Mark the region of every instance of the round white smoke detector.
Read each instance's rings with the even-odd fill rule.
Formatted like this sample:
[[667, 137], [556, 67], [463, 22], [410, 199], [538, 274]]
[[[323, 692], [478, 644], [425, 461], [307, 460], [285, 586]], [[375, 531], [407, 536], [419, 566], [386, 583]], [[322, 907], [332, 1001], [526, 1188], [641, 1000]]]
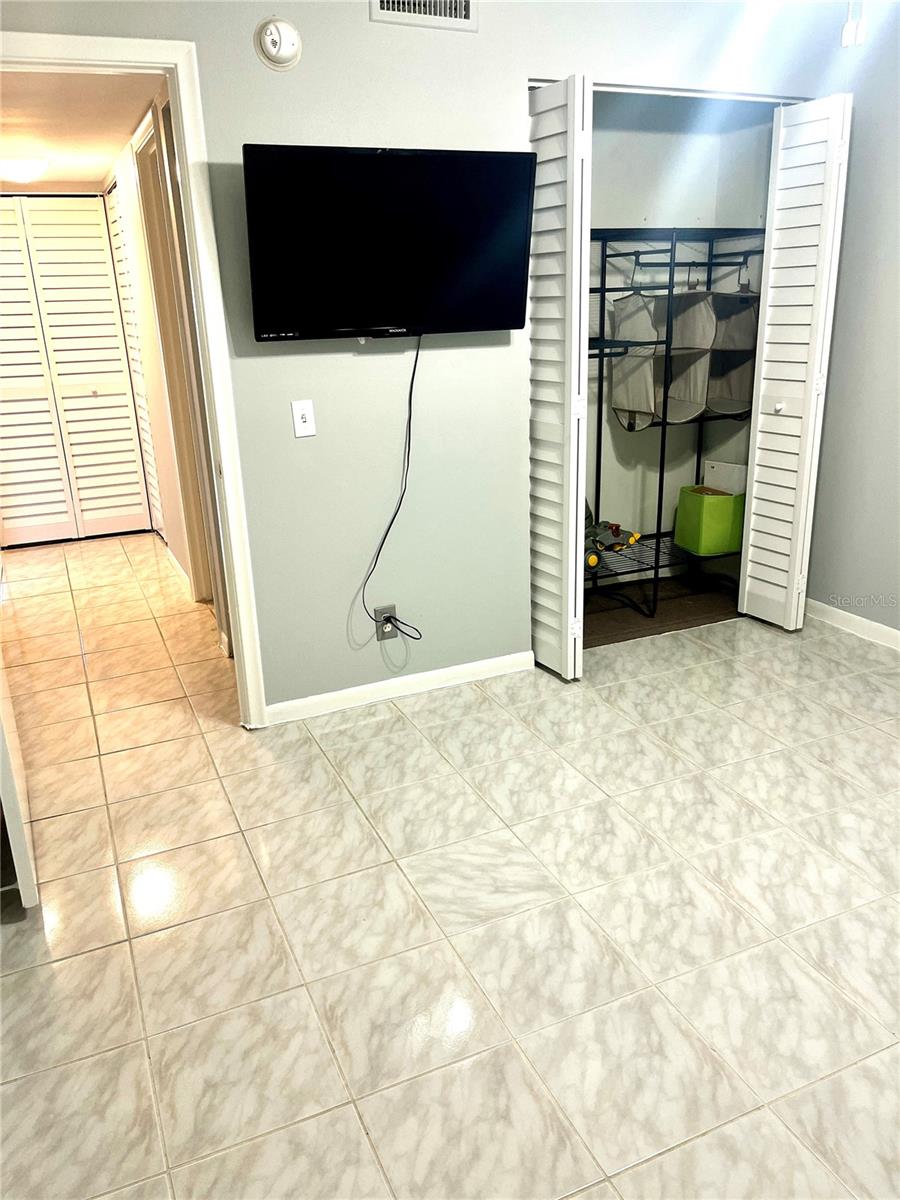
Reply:
[[272, 69], [284, 71], [292, 68], [298, 63], [302, 52], [302, 42], [296, 27], [287, 20], [273, 17], [260, 23], [255, 31], [253, 40], [256, 51], [261, 60]]

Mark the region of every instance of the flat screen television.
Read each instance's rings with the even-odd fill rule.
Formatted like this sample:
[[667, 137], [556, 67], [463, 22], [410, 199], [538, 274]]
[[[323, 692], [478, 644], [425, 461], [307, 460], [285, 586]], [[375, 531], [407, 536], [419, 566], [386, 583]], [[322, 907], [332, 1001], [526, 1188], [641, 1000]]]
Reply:
[[397, 337], [423, 334], [515, 329], [524, 326], [536, 156], [529, 153], [292, 146], [247, 144], [243, 149], [254, 330], [257, 341], [346, 337]]

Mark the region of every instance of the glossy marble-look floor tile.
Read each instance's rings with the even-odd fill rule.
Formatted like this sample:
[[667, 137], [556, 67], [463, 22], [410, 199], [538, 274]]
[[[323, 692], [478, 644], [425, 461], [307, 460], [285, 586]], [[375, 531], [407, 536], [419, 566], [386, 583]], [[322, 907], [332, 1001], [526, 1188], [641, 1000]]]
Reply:
[[238, 906], [262, 898], [264, 890], [255, 866], [241, 835], [235, 834], [123, 863], [119, 869], [123, 897], [131, 936], [136, 936]]
[[680, 860], [617, 881], [582, 895], [580, 900], [611, 938], [631, 957], [652, 980], [658, 981], [720, 959], [771, 938], [767, 931], [703, 878], [690, 864]]
[[639, 726], [688, 715], [710, 707], [710, 702], [685, 684], [681, 671], [666, 675], [657, 675], [596, 688], [598, 696]]
[[441, 940], [311, 984], [310, 992], [354, 1095], [359, 1096], [508, 1040], [507, 1031], [472, 980], [448, 942]]
[[261, 901], [195, 920], [134, 939], [132, 947], [147, 1031], [151, 1035], [297, 986], [301, 980], [269, 902]]
[[453, 944], [514, 1035], [524, 1034], [647, 986], [647, 981], [573, 900], [561, 900], [454, 937]]
[[66, 633], [3, 641], [2, 646], [2, 657], [5, 665], [10, 668], [39, 663], [50, 660], [55, 660], [81, 655], [81, 645], [77, 631], [71, 631]]
[[361, 743], [344, 743], [328, 750], [329, 757], [352, 792], [358, 796], [453, 773], [451, 765], [418, 730], [408, 724], [399, 732], [379, 736]]
[[729, 896], [775, 933], [780, 934], [828, 917], [878, 897], [879, 892], [862, 876], [788, 829], [778, 829], [726, 844], [696, 856], [693, 862]]
[[411, 727], [395, 705], [389, 702], [379, 702], [373, 704], [344, 709], [307, 719], [306, 724], [309, 731], [323, 749], [328, 750], [342, 745], [355, 744], [394, 733], [408, 732]]
[[680, 673], [682, 683], [711, 703], [717, 705], [727, 705], [783, 690], [785, 685], [774, 677], [734, 659], [725, 659], [707, 664], [689, 667]]
[[126, 939], [126, 933], [116, 872], [113, 866], [44, 883], [40, 887], [40, 906], [24, 909], [14, 891], [3, 893], [0, 926], [0, 966], [5, 973], [82, 953]]
[[39, 767], [93, 756], [98, 753], [93, 721], [89, 716], [53, 724], [21, 729], [19, 733], [19, 743], [26, 768], [30, 770]]
[[94, 714], [101, 714], [143, 705], [150, 705], [183, 697], [184, 690], [173, 666], [94, 681], [89, 685]]
[[105, 804], [105, 794], [98, 756], [34, 769], [28, 773], [28, 799], [32, 820], [61, 815], [83, 809], [96, 807]]
[[786, 938], [787, 943], [890, 1031], [900, 1036], [900, 905], [892, 898], [884, 898], [808, 927]]
[[900, 1156], [897, 1152], [897, 1131], [900, 1119], [900, 1050], [894, 1046], [775, 1104], [773, 1109], [803, 1141], [851, 1188], [856, 1196], [868, 1200], [883, 1200], [900, 1194]]
[[177, 699], [104, 713], [95, 717], [98, 741], [101, 754], [108, 754], [137, 747], [199, 735], [200, 731], [189, 702], [186, 698]]
[[502, 828], [502, 821], [470, 785], [458, 775], [450, 775], [368, 795], [360, 802], [375, 827], [395, 856], [401, 857]]
[[251, 731], [240, 728], [219, 729], [205, 735], [208, 748], [221, 775], [231, 774], [280, 762], [291, 761], [306, 754], [314, 748], [314, 743], [302, 722], [293, 722]]
[[440, 938], [442, 933], [396, 864], [388, 863], [275, 897], [275, 905], [285, 931], [307, 980], [341, 972]]
[[498, 707], [481, 688], [472, 683], [467, 683], [401, 698], [393, 702], [405, 717], [421, 728], [467, 717], [482, 715], [489, 716], [498, 714]]
[[718, 652], [725, 658], [770, 649], [781, 635], [775, 628], [747, 618], [738, 618], [733, 620], [715, 623], [686, 631], [689, 637], [698, 641], [703, 645]]
[[346, 1100], [346, 1094], [304, 988], [296, 988], [149, 1038], [149, 1049], [169, 1162], [176, 1165], [335, 1106]]
[[140, 1039], [142, 1034], [130, 955], [126, 943], [121, 943], [2, 977], [2, 1027], [0, 1031], [2, 1054], [2, 1078], [6, 1080], [54, 1067]]
[[806, 753], [808, 747], [801, 750], [786, 750], [718, 768], [711, 772], [712, 777], [727, 785], [778, 821], [789, 822], [815, 813], [849, 805], [868, 799], [867, 793], [861, 788], [820, 764]]
[[196, 718], [201, 730], [205, 733], [224, 728], [237, 728], [241, 724], [238, 694], [236, 688], [219, 691], [195, 694], [189, 697]]
[[179, 665], [177, 669], [177, 673], [187, 695], [191, 696], [196, 694], [231, 688], [235, 687], [235, 669], [233, 660], [221, 656], [217, 658]]
[[696, 765], [672, 750], [649, 733], [643, 731], [629, 736], [625, 748], [616, 741], [595, 738], [565, 746], [560, 751], [566, 760], [609, 795], [616, 795], [696, 772]]
[[173, 1174], [178, 1200], [222, 1200], [230, 1196], [286, 1198], [302, 1196], [308, 1200], [387, 1200], [390, 1195], [379, 1170], [366, 1136], [352, 1107], [345, 1105], [176, 1170]]
[[472, 716], [428, 727], [428, 737], [447, 760], [459, 770], [491, 762], [496, 762], [543, 749], [543, 744], [512, 712], [498, 709], [496, 714]]
[[618, 803], [644, 826], [683, 855], [690, 855], [719, 844], [773, 828], [775, 821], [711, 775], [698, 773], [618, 796]]
[[576, 769], [553, 752], [546, 751], [539, 754], [531, 754], [507, 761], [473, 768], [464, 775], [504, 821], [510, 824], [603, 799], [605, 794]]
[[797, 745], [853, 728], [859, 723], [855, 718], [823, 702], [823, 687], [827, 689], [828, 685], [815, 684], [810, 691], [793, 689], [730, 705], [725, 709], [728, 713], [786, 745]]
[[36, 821], [31, 826], [37, 875], [40, 882], [47, 881], [109, 865], [114, 861], [114, 856], [106, 807], [96, 807]]
[[44, 660], [20, 666], [6, 666], [5, 675], [10, 696], [19, 697], [49, 689], [71, 686], [81, 683], [85, 680], [84, 664], [81, 655], [65, 658]]
[[741, 661], [755, 671], [777, 679], [788, 687], [798, 687], [832, 679], [845, 673], [845, 669], [832, 659], [816, 653], [813, 642], [786, 644], [783, 638], [775, 648], [741, 657]]
[[560, 1197], [586, 1186], [602, 1174], [579, 1138], [560, 1115], [544, 1087], [513, 1045], [505, 1045], [373, 1095], [360, 1103], [361, 1113], [396, 1194], [414, 1200], [446, 1200], [450, 1197], [485, 1200], [501, 1197]]
[[515, 826], [515, 833], [544, 865], [572, 892], [578, 892], [619, 877], [654, 866], [670, 857], [670, 851], [615, 803], [604, 801], [543, 817]]
[[889, 893], [900, 891], [900, 817], [896, 797], [889, 796], [879, 800], [872, 800], [849, 808], [832, 811], [796, 823], [796, 828], [808, 839], [863, 875], [880, 890]]
[[511, 915], [564, 895], [563, 888], [510, 831], [501, 830], [402, 860], [401, 867], [446, 933], [453, 934], [494, 919]]
[[556, 694], [578, 689], [583, 685], [562, 681], [548, 671], [537, 668], [493, 677], [479, 681], [479, 685], [486, 694], [498, 703], [507, 708], [513, 708], [551, 698]]
[[223, 786], [243, 828], [251, 828], [320, 809], [348, 803], [352, 797], [321, 751], [314, 747], [288, 762], [270, 765], [223, 777]]
[[842, 665], [850, 672], [898, 669], [900, 665], [900, 651], [836, 628], [832, 626], [826, 626], [819, 630], [819, 636], [809, 642], [810, 649]]
[[721, 709], [702, 712], [653, 725], [653, 734], [702, 768], [708, 769], [776, 751], [784, 744]]
[[874, 794], [883, 795], [896, 789], [900, 773], [900, 742], [880, 729], [867, 727], [809, 743], [806, 748], [811, 755], [836, 772]]
[[890, 1045], [894, 1036], [862, 1012], [788, 947], [778, 942], [770, 942], [661, 985], [662, 991], [672, 1000], [704, 1038], [766, 1101], [781, 1096]]
[[214, 779], [216, 771], [202, 735], [102, 755], [101, 763], [109, 803], [151, 793], [190, 785]]
[[[847, 675], [803, 690], [803, 694], [813, 694], [820, 700], [850, 718], [873, 724], [900, 716], [900, 691], [889, 681], [877, 673]], [[819, 736], [840, 732], [840, 729], [828, 729]]]
[[523, 1038], [522, 1047], [606, 1172], [618, 1171], [741, 1114], [756, 1104], [752, 1091], [703, 1042], [681, 1015], [654, 990], [647, 989]]
[[153, 854], [237, 832], [238, 825], [228, 800], [218, 779], [109, 805], [109, 814], [116, 847], [117, 857], [120, 862]]
[[12, 702], [17, 728], [22, 729], [68, 721], [91, 716], [91, 709], [87, 688], [83, 682], [71, 685], [55, 687], [51, 690], [35, 692], [15, 697]]
[[[158, 640], [147, 640], [143, 643], [93, 651], [85, 650], [85, 668], [88, 680], [92, 682], [158, 670], [172, 668], [172, 663], [168, 653], [158, 634], [154, 623], [148, 622]], [[122, 626], [127, 630], [134, 626]], [[127, 638], [127, 632], [120, 636]], [[146, 624], [141, 621], [137, 626]]]
[[3, 1110], [2, 1137], [4, 1192], [11, 1197], [64, 1197], [68, 1200], [81, 1200], [163, 1171], [165, 1166], [156, 1123], [146, 1053], [142, 1045], [131, 1045], [5, 1084], [0, 1095]]
[[271, 895], [288, 891], [388, 861], [390, 855], [356, 804], [351, 802], [252, 829], [245, 835]]
[[634, 728], [633, 723], [615, 708], [605, 702], [595, 689], [584, 689], [579, 691], [559, 693], [550, 698], [516, 708], [515, 713], [543, 742], [552, 747], [558, 747], [567, 743], [602, 736], [616, 737]]
[[616, 1177], [616, 1188], [624, 1200], [754, 1200], [779, 1197], [792, 1200], [850, 1200], [850, 1193], [821, 1162], [768, 1111], [759, 1109]]

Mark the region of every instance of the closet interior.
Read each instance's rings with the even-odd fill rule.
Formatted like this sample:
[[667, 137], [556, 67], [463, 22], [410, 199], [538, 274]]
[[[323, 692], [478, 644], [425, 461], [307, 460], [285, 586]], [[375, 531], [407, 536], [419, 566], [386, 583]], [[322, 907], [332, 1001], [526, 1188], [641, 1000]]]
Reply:
[[774, 106], [767, 103], [595, 91], [593, 101], [585, 566], [584, 645], [590, 646], [734, 615], [739, 571]]

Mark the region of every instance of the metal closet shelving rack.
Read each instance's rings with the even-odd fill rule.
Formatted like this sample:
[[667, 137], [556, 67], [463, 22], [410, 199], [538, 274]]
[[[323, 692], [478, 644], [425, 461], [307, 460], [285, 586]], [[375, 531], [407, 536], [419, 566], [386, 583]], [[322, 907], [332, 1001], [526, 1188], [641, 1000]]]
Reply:
[[[669, 391], [672, 380], [674, 294], [688, 290], [695, 270], [704, 274], [706, 291], [713, 290], [715, 270], [748, 268], [751, 257], [762, 256], [765, 229], [740, 227], [690, 228], [596, 228], [591, 230], [592, 248], [600, 243], [599, 284], [589, 288], [591, 296], [599, 296], [599, 329], [589, 335], [588, 357], [600, 360], [597, 373], [597, 417], [594, 513], [597, 520], [602, 518], [600, 499], [601, 494], [605, 373], [603, 360], [627, 355], [632, 348], [654, 348], [664, 355], [661, 415], [633, 434], [637, 437], [645, 429], [660, 429], [655, 529], [643, 533], [639, 542], [619, 552], [602, 554], [599, 567], [585, 570], [586, 585], [616, 599], [648, 617], [656, 616], [661, 575], [665, 569], [689, 565], [692, 557], [674, 545], [673, 530], [663, 530], [663, 521], [668, 429], [672, 426], [696, 425], [695, 484], [701, 481], [704, 447], [703, 427], [710, 422], [744, 420], [750, 415], [705, 412], [684, 422], [669, 421]], [[606, 297], [636, 292], [667, 298], [665, 338], [649, 341], [633, 341], [607, 337]], [[643, 603], [613, 588], [610, 583], [640, 576], [651, 584], [649, 602]], [[631, 258], [633, 266], [631, 283], [608, 284], [610, 263]], [[666, 273], [663, 283], [634, 283], [634, 275], [643, 268]], [[721, 249], [716, 246], [721, 241], [759, 240], [759, 247]], [[690, 257], [678, 258], [679, 246], [690, 246]], [[706, 252], [703, 258], [694, 257], [699, 245]]]

